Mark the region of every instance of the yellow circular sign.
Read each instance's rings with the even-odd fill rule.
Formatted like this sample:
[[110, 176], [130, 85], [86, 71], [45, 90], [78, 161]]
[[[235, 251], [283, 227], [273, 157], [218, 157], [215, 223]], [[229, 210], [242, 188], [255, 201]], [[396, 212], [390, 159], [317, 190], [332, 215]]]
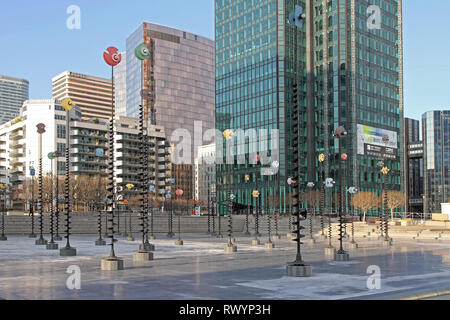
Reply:
[[258, 190], [254, 190], [252, 194], [252, 195], [254, 198], [258, 198], [260, 194]]
[[319, 160], [319, 162], [324, 162], [325, 160], [325, 155], [324, 154], [320, 154], [318, 158]]
[[245, 181], [249, 181], [250, 180], [250, 176], [249, 175], [245, 175]]
[[62, 101], [61, 105], [66, 111], [70, 111], [75, 105], [73, 101], [69, 98], [67, 98]]
[[388, 167], [383, 167], [381, 170], [381, 171], [383, 175], [387, 175], [389, 172], [390, 171]]

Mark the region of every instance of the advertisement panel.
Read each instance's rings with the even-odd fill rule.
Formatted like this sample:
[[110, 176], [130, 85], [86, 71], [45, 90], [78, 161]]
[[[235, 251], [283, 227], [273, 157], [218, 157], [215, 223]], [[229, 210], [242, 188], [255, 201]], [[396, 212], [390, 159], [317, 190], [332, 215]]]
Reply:
[[[392, 159], [397, 159], [398, 155], [398, 136], [397, 132], [392, 131], [379, 128], [371, 127], [372, 126], [357, 124], [357, 140], [358, 154], [368, 156], [385, 158]], [[388, 138], [388, 141], [383, 141], [384, 137]]]

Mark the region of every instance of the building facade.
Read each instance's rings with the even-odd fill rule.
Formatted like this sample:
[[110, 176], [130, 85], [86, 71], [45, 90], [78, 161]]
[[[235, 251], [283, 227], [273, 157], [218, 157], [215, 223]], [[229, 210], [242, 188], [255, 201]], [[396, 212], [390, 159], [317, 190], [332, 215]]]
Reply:
[[[334, 191], [353, 185], [362, 191], [381, 192], [378, 161], [382, 159], [390, 169], [388, 188], [402, 191], [403, 181], [403, 121], [402, 2], [394, 0], [383, 0], [376, 3], [382, 14], [380, 26], [373, 26], [368, 23], [372, 13], [366, 0], [305, 1], [283, 0], [273, 1], [215, 0], [216, 26], [216, 125], [219, 130], [277, 129], [279, 138], [276, 144], [264, 141], [259, 146], [258, 152], [277, 147], [279, 154], [279, 174], [271, 177], [261, 177], [259, 164], [217, 165], [218, 201], [223, 201], [230, 190], [235, 193], [240, 204], [252, 205], [251, 191], [259, 189], [263, 205], [272, 194], [282, 198], [281, 210], [287, 211], [286, 199], [290, 191], [286, 181], [290, 177], [295, 176], [293, 158], [293, 119], [294, 83], [298, 84], [298, 103], [301, 115], [294, 123], [299, 125], [299, 167], [303, 175], [299, 177], [300, 191], [305, 192], [307, 182], [315, 182], [315, 188], [320, 188], [322, 177], [333, 177], [337, 183]], [[288, 25], [289, 16], [295, 5], [300, 5], [307, 16], [301, 29]], [[338, 126], [344, 126], [348, 133], [339, 149], [339, 141], [332, 136]], [[325, 154], [325, 162], [320, 165], [317, 159], [320, 152]], [[348, 155], [347, 161], [340, 161], [339, 151]], [[249, 144], [245, 143], [244, 153], [248, 159]], [[383, 142], [383, 137], [389, 137], [389, 142]], [[227, 153], [224, 147], [224, 161]]]
[[216, 148], [215, 144], [210, 144], [198, 148], [197, 154], [195, 162], [195, 200], [208, 202], [208, 187], [210, 198], [211, 196], [211, 192], [214, 188], [216, 176], [215, 174], [216, 170]]
[[63, 100], [69, 97], [80, 107], [83, 115], [83, 120], [87, 120], [92, 118], [107, 119], [111, 117], [111, 107], [113, 98], [113, 92], [112, 83], [110, 79], [101, 78], [83, 74], [66, 71], [52, 78], [52, 90], [53, 98], [59, 100]]
[[425, 213], [441, 213], [441, 203], [450, 202], [450, 113], [449, 109], [444, 111], [429, 111], [422, 115], [422, 120], [424, 151], [424, 192], [425, 196], [424, 201], [424, 209]]
[[115, 67], [114, 77], [115, 99], [115, 114], [118, 116], [127, 116], [127, 101], [126, 80], [127, 60], [127, 56], [126, 52], [121, 52], [122, 60], [120, 64]]
[[22, 106], [24, 101], [29, 100], [29, 83], [27, 80], [10, 77], [8, 76], [0, 75], [0, 125], [5, 123], [16, 118], [19, 114], [19, 110]]
[[[126, 48], [127, 52], [126, 67], [127, 114], [131, 117], [138, 117], [139, 104], [143, 103], [145, 111], [145, 116], [150, 122], [164, 127], [168, 141], [176, 147], [183, 140], [191, 145], [182, 161], [173, 165], [175, 175], [181, 177], [179, 181], [187, 181], [178, 186], [185, 191], [185, 197], [193, 198], [194, 192], [194, 161], [197, 147], [203, 145], [203, 131], [215, 128], [215, 77], [214, 66], [215, 56], [214, 41], [188, 32], [150, 23], [142, 23], [130, 36], [127, 40]], [[135, 57], [134, 50], [140, 43], [145, 43], [150, 50], [150, 58], [142, 62]], [[141, 92], [146, 94], [143, 98]]]

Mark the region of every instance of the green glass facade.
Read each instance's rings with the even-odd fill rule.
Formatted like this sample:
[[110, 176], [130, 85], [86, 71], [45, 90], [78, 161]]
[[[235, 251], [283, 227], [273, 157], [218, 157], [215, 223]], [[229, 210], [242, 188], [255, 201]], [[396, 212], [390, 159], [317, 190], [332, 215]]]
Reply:
[[[292, 116], [292, 87], [297, 74], [300, 92], [299, 99], [301, 113], [300, 136], [302, 157], [300, 165], [304, 174], [300, 178], [301, 190], [305, 191], [307, 181], [315, 182], [315, 188], [319, 187], [322, 175], [333, 177], [339, 184], [339, 172], [344, 177], [343, 187], [356, 186], [362, 191], [373, 191], [379, 193], [379, 169], [376, 165], [380, 157], [361, 154], [358, 145], [358, 125], [364, 125], [395, 133], [397, 140], [396, 150], [397, 158], [384, 161], [391, 170], [388, 182], [390, 189], [402, 190], [402, 131], [403, 105], [401, 1], [391, 0], [366, 1], [362, 0], [307, 0], [303, 1], [287, 0], [216, 0], [216, 118], [217, 128], [222, 131], [228, 129], [269, 128], [279, 129], [280, 172], [267, 183], [267, 177], [260, 177], [258, 165], [217, 165], [218, 201], [224, 201], [227, 189], [236, 194], [239, 204], [251, 205], [251, 191], [257, 189], [261, 192], [263, 205], [267, 200], [267, 184], [270, 195], [279, 194], [281, 198], [280, 208], [284, 211], [288, 206], [286, 201], [289, 188], [285, 180], [292, 175], [292, 136], [290, 120]], [[287, 21], [296, 4], [302, 6], [306, 14], [306, 21], [301, 31], [289, 25]], [[333, 138], [333, 132], [341, 124], [348, 130], [348, 136], [342, 142], [342, 151], [349, 155], [339, 171], [338, 139]], [[380, 8], [381, 29], [370, 29], [367, 22], [371, 14], [366, 9], [373, 4]], [[324, 164], [318, 164], [317, 157], [321, 152], [327, 154]], [[296, 60], [295, 55], [296, 32], [298, 49]], [[245, 174], [250, 174], [250, 181], [245, 181]], [[295, 73], [297, 61], [299, 73]]]

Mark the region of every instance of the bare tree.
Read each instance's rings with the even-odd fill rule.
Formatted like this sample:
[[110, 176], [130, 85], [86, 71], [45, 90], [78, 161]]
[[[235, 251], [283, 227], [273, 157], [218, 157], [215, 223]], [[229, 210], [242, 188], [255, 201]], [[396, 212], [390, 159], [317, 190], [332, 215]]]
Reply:
[[[391, 220], [395, 219], [394, 218], [394, 210], [403, 206], [406, 200], [406, 195], [403, 193], [399, 191], [390, 191], [388, 192], [387, 193], [387, 205], [391, 212]], [[384, 200], [384, 195], [383, 198]]]
[[375, 194], [376, 193], [370, 192], [361, 192], [353, 196], [352, 203], [353, 207], [362, 210], [364, 214], [363, 219], [364, 223], [366, 220], [366, 215], [368, 210], [375, 209], [380, 207], [380, 197]]
[[307, 202], [309, 206], [313, 208], [314, 215], [315, 217], [316, 209], [320, 204], [321, 196], [321, 192], [314, 190], [312, 190], [308, 192], [301, 195], [301, 198], [302, 200]]

